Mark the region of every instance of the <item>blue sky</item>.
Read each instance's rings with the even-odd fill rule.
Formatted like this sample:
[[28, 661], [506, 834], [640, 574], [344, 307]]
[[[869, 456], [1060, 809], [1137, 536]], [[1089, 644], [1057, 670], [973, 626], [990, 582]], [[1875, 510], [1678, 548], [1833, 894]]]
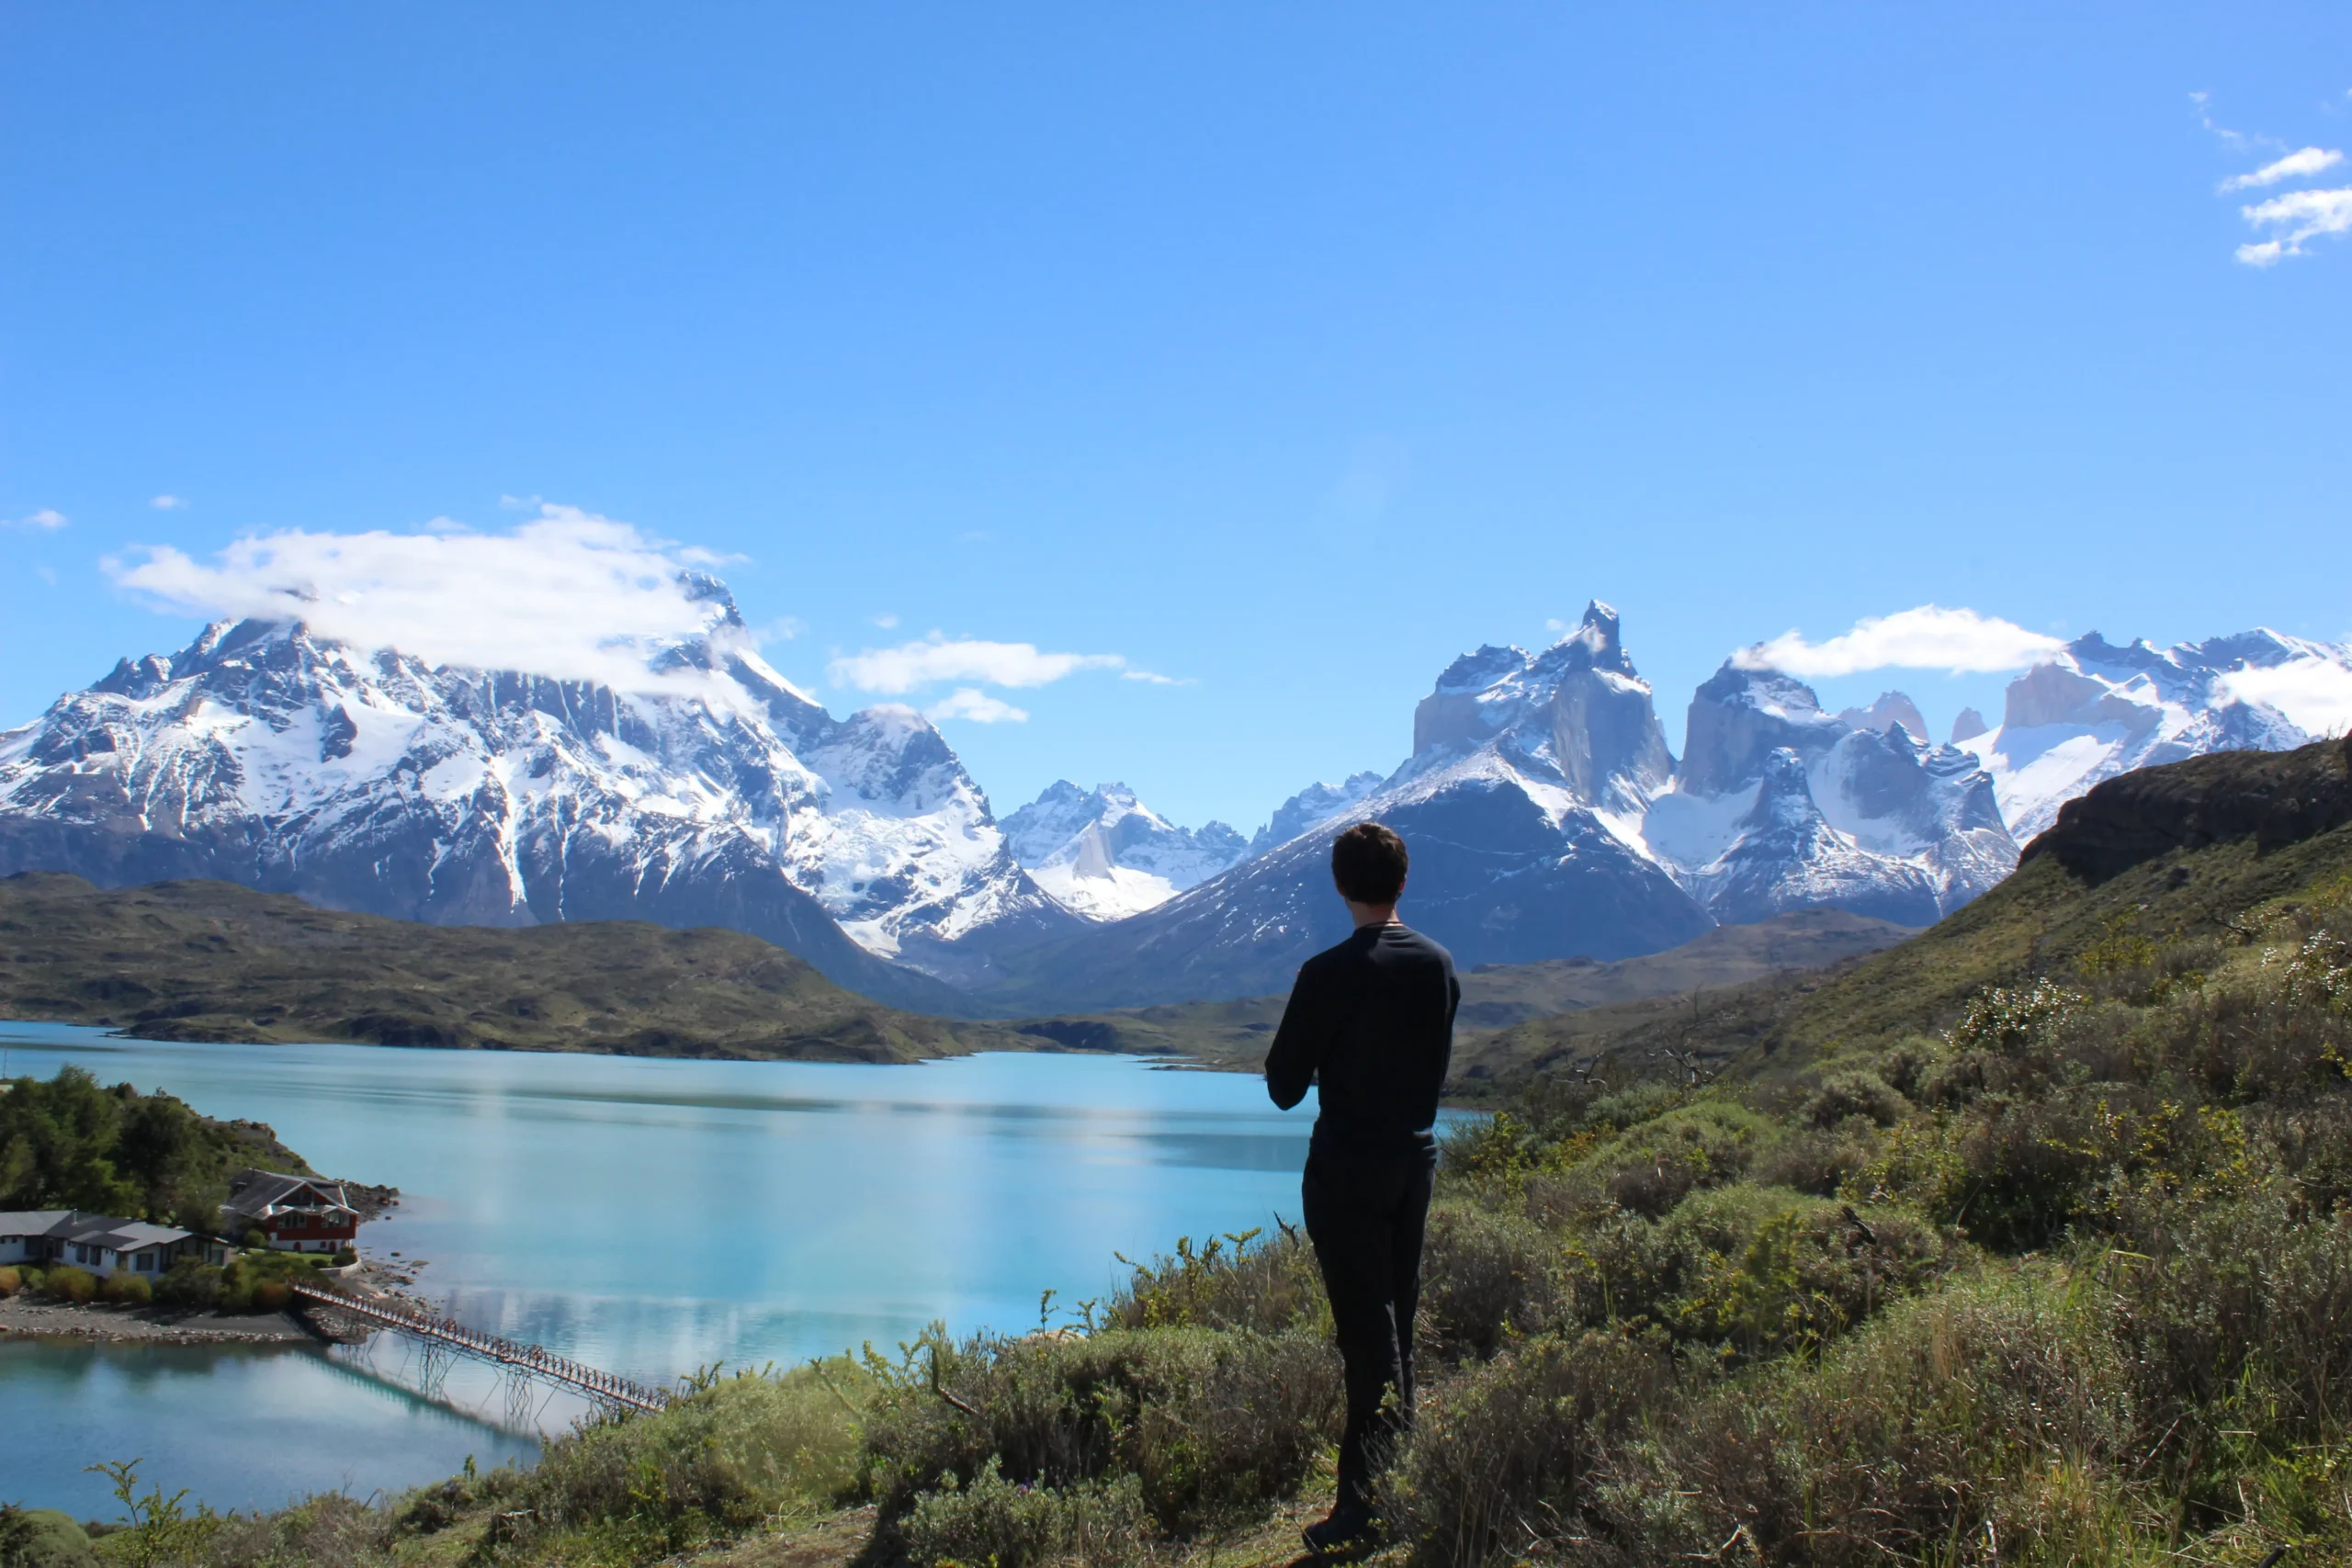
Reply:
[[[1159, 6], [98, 8], [0, 4], [0, 722], [22, 720], [126, 654], [179, 646], [198, 619], [121, 581], [158, 546], [206, 563], [242, 536], [510, 529], [553, 502], [717, 555], [775, 665], [846, 712], [882, 670], [933, 674], [896, 698], [970, 714], [941, 724], [1003, 811], [1057, 777], [1125, 780], [1179, 820], [1253, 823], [1299, 784], [1402, 759], [1414, 704], [1453, 655], [1485, 641], [1544, 642], [1593, 595], [1614, 602], [1678, 745], [1689, 691], [1738, 645], [1939, 604], [2048, 633], [2183, 639], [2262, 625], [2331, 640], [2352, 634], [2346, 468], [2352, 243], [2320, 231], [2265, 266], [2239, 249], [2352, 216], [2343, 164], [2220, 188], [2290, 153], [2352, 148], [2352, 12], [2339, 6]], [[1821, 680], [1833, 703], [1904, 687], [1940, 731], [1963, 701], [1996, 705], [2006, 675], [1895, 669]], [[1056, 665], [886, 653], [932, 633], [1093, 659]]]

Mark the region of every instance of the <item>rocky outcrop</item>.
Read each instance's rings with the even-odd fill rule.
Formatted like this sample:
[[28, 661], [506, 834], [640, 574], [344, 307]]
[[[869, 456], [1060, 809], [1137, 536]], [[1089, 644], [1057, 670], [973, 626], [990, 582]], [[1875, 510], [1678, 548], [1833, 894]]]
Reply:
[[2061, 807], [2055, 825], [2027, 846], [2024, 859], [2049, 858], [2094, 884], [2173, 852], [2250, 840], [2266, 853], [2352, 824], [2352, 738], [2318, 742], [2284, 753], [2239, 752], [2217, 754], [2132, 773], [2102, 783]]

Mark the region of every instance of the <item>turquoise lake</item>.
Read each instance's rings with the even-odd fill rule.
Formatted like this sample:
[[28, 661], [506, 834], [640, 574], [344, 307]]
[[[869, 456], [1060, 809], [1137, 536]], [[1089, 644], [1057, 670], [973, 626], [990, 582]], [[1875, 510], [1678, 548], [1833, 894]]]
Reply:
[[[363, 1250], [428, 1260], [416, 1287], [463, 1321], [652, 1382], [709, 1365], [781, 1365], [871, 1342], [888, 1351], [932, 1323], [1019, 1331], [1050, 1319], [1111, 1290], [1125, 1272], [1116, 1260], [1295, 1217], [1312, 1105], [1278, 1112], [1255, 1077], [1171, 1069], [1128, 1058], [1002, 1053], [908, 1066], [714, 1062], [322, 1045], [198, 1045], [141, 1042], [61, 1025], [0, 1023], [7, 1074], [47, 1076], [72, 1061], [106, 1081], [168, 1090], [210, 1116], [263, 1121], [322, 1171], [401, 1189], [401, 1207], [362, 1230]], [[582, 1408], [554, 1397], [517, 1420], [492, 1379], [461, 1366], [427, 1398], [397, 1337], [381, 1335], [367, 1350], [97, 1348], [52, 1340], [0, 1342], [0, 1498], [110, 1518], [118, 1511], [91, 1462], [144, 1456], [145, 1476], [222, 1508], [272, 1506], [313, 1491], [393, 1492], [478, 1462], [525, 1459]]]

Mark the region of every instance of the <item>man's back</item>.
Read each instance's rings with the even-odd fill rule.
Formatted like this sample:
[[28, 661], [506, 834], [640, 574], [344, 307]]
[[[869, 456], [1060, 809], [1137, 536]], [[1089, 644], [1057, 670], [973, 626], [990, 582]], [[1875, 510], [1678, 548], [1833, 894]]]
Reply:
[[1449, 953], [1435, 942], [1398, 923], [1362, 926], [1347, 940], [1312, 958], [1303, 967], [1265, 1065], [1272, 1099], [1285, 1110], [1300, 1102], [1311, 1082], [1318, 1085], [1320, 1112], [1315, 1133], [1316, 1147], [1386, 1153], [1433, 1149], [1432, 1128], [1450, 1057], [1452, 1030], [1460, 993]]

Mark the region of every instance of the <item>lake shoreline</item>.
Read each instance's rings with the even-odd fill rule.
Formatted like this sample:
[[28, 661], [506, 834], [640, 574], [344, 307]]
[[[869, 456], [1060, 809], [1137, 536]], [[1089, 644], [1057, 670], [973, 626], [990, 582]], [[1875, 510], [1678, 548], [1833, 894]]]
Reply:
[[63, 1303], [17, 1297], [0, 1301], [0, 1335], [22, 1337], [70, 1337], [118, 1344], [164, 1344], [175, 1345], [312, 1343], [316, 1337], [288, 1313], [253, 1314], [230, 1316], [202, 1313], [173, 1313], [107, 1303]]

